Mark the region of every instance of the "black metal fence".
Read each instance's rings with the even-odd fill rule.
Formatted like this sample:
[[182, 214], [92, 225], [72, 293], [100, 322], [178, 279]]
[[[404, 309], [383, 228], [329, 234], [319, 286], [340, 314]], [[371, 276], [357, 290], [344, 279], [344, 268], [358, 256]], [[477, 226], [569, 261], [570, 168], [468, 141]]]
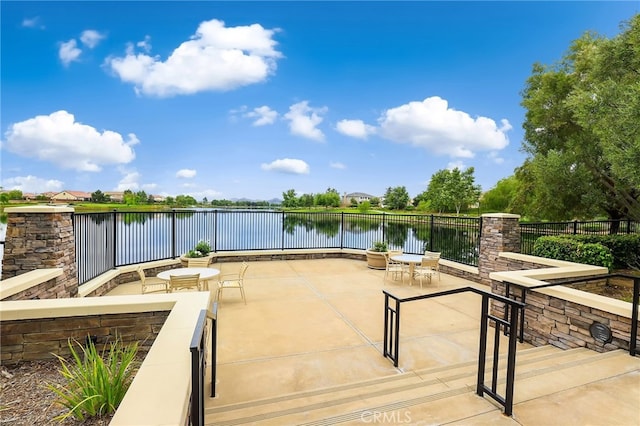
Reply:
[[571, 221], [561, 222], [556, 222], [520, 223], [521, 241], [521, 253], [526, 254], [532, 254], [535, 242], [539, 237], [546, 236], [571, 235], [604, 235], [627, 234], [635, 234], [640, 233], [640, 224], [632, 220], [624, 219], [622, 220]]
[[401, 249], [407, 253], [421, 254], [426, 250], [442, 252], [442, 258], [477, 267], [481, 225], [481, 218], [440, 216], [318, 212], [297, 212], [241, 210], [174, 210], [163, 212], [134, 212], [76, 213], [73, 220], [76, 245], [78, 279], [81, 284], [115, 267], [157, 260], [176, 258], [192, 249], [199, 240], [207, 240], [215, 251], [322, 249], [342, 248], [367, 250], [376, 241], [385, 241], [393, 248]]

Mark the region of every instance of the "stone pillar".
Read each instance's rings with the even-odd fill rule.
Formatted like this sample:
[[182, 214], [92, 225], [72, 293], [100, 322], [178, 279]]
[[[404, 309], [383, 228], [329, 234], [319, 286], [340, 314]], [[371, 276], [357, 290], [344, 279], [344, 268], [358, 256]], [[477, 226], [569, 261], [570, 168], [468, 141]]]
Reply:
[[519, 221], [520, 215], [501, 213], [482, 214], [482, 223], [478, 269], [481, 283], [490, 285], [491, 281], [488, 275], [492, 272], [499, 271], [498, 262], [498, 256], [500, 252], [509, 252], [520, 253], [521, 239]]
[[8, 216], [4, 253], [2, 263], [2, 279], [13, 277], [32, 270], [50, 268], [63, 268], [63, 275], [57, 278], [55, 293], [57, 298], [74, 297], [78, 294], [78, 284], [75, 251], [75, 242], [72, 215], [75, 209], [65, 206], [34, 205], [36, 206], [13, 207], [4, 209]]

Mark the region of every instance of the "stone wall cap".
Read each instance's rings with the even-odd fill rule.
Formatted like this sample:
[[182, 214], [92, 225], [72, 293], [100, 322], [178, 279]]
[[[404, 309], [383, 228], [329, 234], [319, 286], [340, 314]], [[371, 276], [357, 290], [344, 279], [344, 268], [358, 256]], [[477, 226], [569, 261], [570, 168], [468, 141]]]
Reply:
[[10, 207], [3, 209], [7, 213], [65, 213], [69, 212], [73, 213], [75, 211], [73, 207], [70, 207], [66, 205], [45, 205], [42, 204], [38, 205], [24, 206], [14, 207]]
[[520, 219], [521, 216], [516, 214], [502, 213], [486, 213], [481, 215], [482, 217], [495, 218], [514, 218]]

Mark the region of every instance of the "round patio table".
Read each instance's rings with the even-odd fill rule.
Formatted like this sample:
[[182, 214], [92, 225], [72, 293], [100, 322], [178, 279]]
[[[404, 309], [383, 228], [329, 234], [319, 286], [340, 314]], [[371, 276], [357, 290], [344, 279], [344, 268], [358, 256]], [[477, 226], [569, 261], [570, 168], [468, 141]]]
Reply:
[[180, 268], [163, 271], [157, 274], [157, 277], [161, 279], [166, 281], [170, 281], [170, 277], [172, 276], [191, 275], [200, 274], [200, 277], [199, 277], [201, 285], [206, 282], [220, 274], [220, 270], [213, 268], [191, 267], [192, 268], [186, 267], [188, 268]]

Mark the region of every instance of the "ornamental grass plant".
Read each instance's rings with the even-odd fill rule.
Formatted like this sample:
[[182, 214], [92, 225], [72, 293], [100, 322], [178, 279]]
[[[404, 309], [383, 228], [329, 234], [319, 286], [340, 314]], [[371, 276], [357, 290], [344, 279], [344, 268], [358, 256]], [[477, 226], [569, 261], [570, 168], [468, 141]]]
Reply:
[[58, 396], [57, 403], [67, 408], [68, 412], [56, 417], [56, 420], [63, 421], [70, 416], [82, 421], [89, 417], [101, 416], [114, 413], [121, 402], [135, 374], [136, 368], [135, 362], [139, 346], [137, 342], [124, 346], [117, 335], [116, 340], [103, 348], [102, 352], [98, 351], [92, 339], [87, 338], [87, 344], [83, 345], [74, 339], [69, 339], [68, 344], [71, 354], [70, 361], [54, 353], [61, 364], [60, 374], [67, 380], [66, 385], [60, 386], [49, 384], [45, 385]]

